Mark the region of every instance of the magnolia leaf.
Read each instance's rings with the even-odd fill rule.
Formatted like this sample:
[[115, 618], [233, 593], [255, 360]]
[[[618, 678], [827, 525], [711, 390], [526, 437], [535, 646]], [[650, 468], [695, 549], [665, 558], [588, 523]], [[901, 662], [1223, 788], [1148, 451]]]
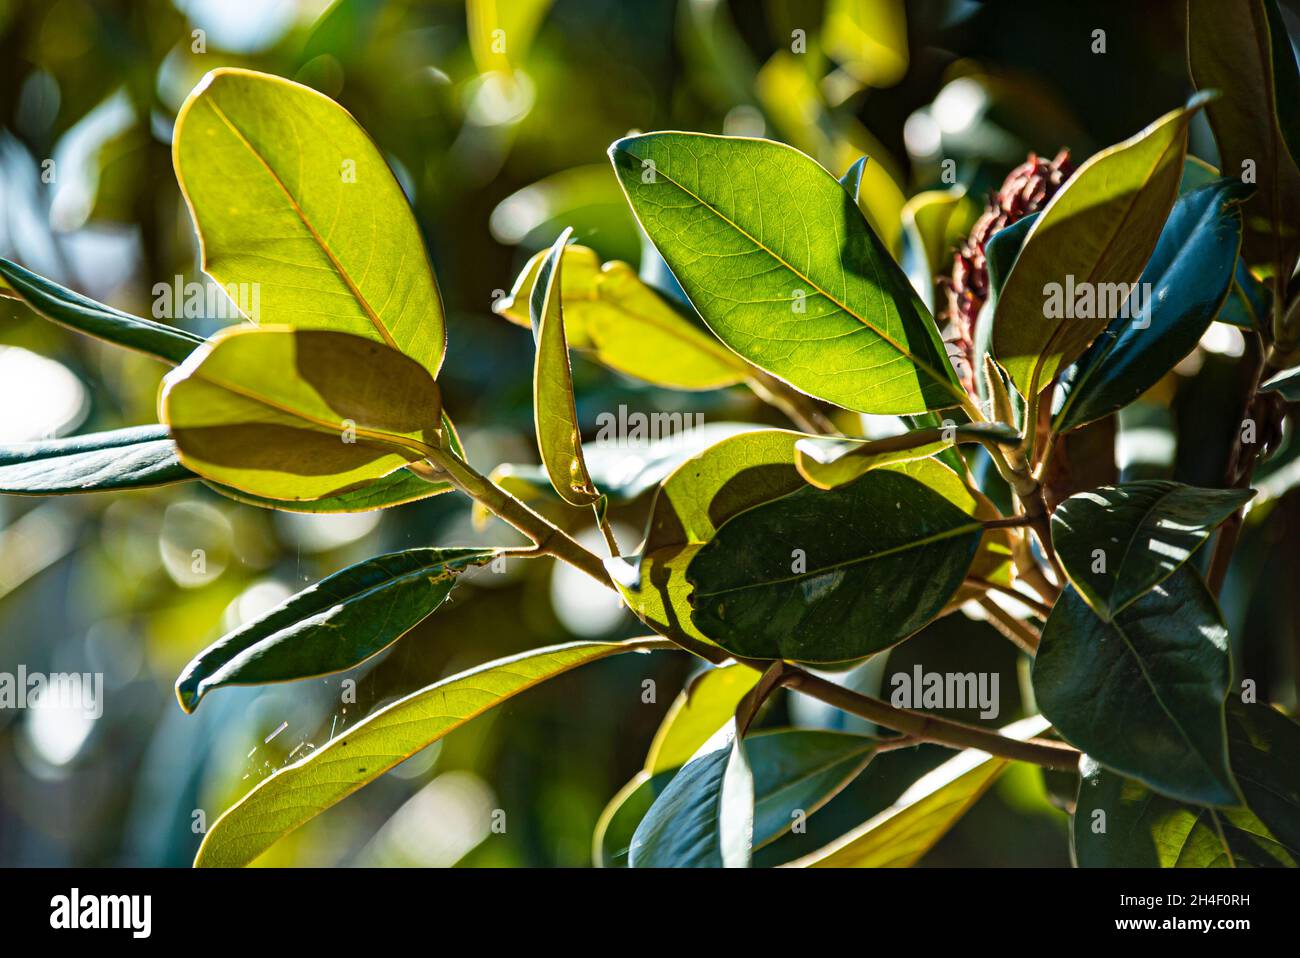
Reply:
[[209, 690], [230, 685], [253, 685], [312, 677], [347, 670], [385, 649], [438, 608], [449, 595], [460, 572], [491, 561], [499, 550], [467, 548], [451, 549], [421, 548], [378, 556], [348, 567], [283, 601], [258, 618], [225, 635], [194, 658], [183, 671], [176, 684], [177, 697], [185, 712], [192, 712]]
[[235, 867], [247, 865], [278, 840], [429, 745], [511, 697], [579, 665], [625, 652], [644, 651], [665, 647], [660, 639], [642, 639], [611, 643], [580, 642], [538, 649], [491, 662], [434, 683], [378, 710], [310, 754], [258, 783], [211, 826], [199, 849], [194, 865], [201, 867]]
[[648, 751], [644, 770], [651, 775], [678, 768], [685, 764], [728, 718], [734, 714], [740, 702], [760, 678], [760, 674], [749, 666], [734, 664], [709, 669], [692, 681], [673, 703], [662, 721]]
[[629, 867], [748, 867], [751, 862], [755, 796], [753, 778], [733, 719], [716, 736], [717, 746], [692, 759], [676, 774], [650, 806], [634, 832], [627, 857]]
[[1208, 539], [1215, 528], [1254, 496], [1250, 490], [1201, 489], [1164, 480], [1140, 480], [1072, 495], [1057, 507], [1051, 522], [1053, 544], [1071, 582], [1101, 619], [1109, 620], [1182, 566]]
[[1165, 219], [1177, 196], [1191, 118], [1208, 97], [1199, 93], [1185, 107], [1170, 112], [1136, 135], [1089, 158], [1054, 196], [1033, 225], [998, 299], [992, 333], [992, 350], [1026, 399], [1046, 388], [1060, 370], [1077, 358], [1119, 312], [1156, 244]]
[[[823, 848], [790, 863], [790, 867], [910, 867], [916, 864], [979, 799], [1011, 763], [1005, 759], [975, 750], [966, 750], [916, 781], [892, 806]], [[1040, 716], [1034, 716], [1011, 724], [1000, 730], [1001, 735], [1023, 741], [1043, 732], [1050, 724]]]
[[1288, 402], [1300, 402], [1300, 369], [1293, 369], [1270, 378], [1259, 387], [1260, 392], [1279, 392]]
[[607, 560], [606, 567], [632, 611], [646, 621], [676, 626], [697, 640], [710, 641], [692, 625], [685, 571], [692, 557], [726, 519], [746, 509], [799, 489], [805, 485], [795, 468], [795, 444], [803, 435], [785, 430], [753, 430], [718, 442], [674, 470], [662, 483], [652, 506], [646, 539], [636, 557]]
[[1221, 159], [1221, 169], [1226, 176], [1245, 178], [1258, 185], [1256, 194], [1247, 207], [1246, 248], [1251, 261], [1290, 271], [1300, 246], [1300, 167], [1300, 124], [1296, 123], [1300, 100], [1300, 78], [1290, 40], [1275, 5], [1269, 0], [1225, 0], [1187, 4], [1187, 57], [1192, 84], [1200, 90], [1218, 90], [1223, 96], [1206, 108]]
[[1227, 710], [1229, 761], [1247, 804], [1226, 810], [1193, 805], [1167, 798], [1086, 758], [1072, 829], [1074, 856], [1081, 867], [1187, 867], [1296, 866], [1300, 861], [1300, 766], [1294, 759], [1300, 755], [1300, 725], [1266, 705], [1245, 705], [1232, 699]]
[[610, 148], [611, 158], [635, 213], [703, 319], [722, 341], [749, 361], [807, 393], [851, 409], [874, 413], [913, 413], [965, 403], [932, 317], [844, 187], [810, 158], [789, 147], [769, 141], [686, 133], [655, 133], [621, 139]]
[[950, 500], [945, 488], [958, 477], [933, 459], [876, 468], [850, 484], [828, 491], [808, 487], [733, 516], [694, 556], [686, 571], [694, 627], [737, 656], [816, 662], [851, 660], [887, 648], [917, 631], [943, 608], [965, 579], [983, 532], [982, 522]]
[[38, 275], [8, 260], [0, 259], [0, 277], [28, 306], [47, 319], [110, 343], [132, 349], [172, 364], [182, 362], [190, 353], [204, 342], [203, 338], [190, 332], [132, 315], [97, 302]]
[[0, 446], [0, 494], [52, 495], [149, 487], [194, 479], [195, 475], [181, 464], [165, 426], [140, 426], [60, 439]]
[[1014, 444], [1020, 441], [1019, 433], [1011, 427], [1000, 423], [951, 424], [914, 430], [895, 436], [874, 440], [841, 440], [825, 438], [800, 439], [796, 446], [796, 468], [806, 480], [821, 489], [831, 489], [848, 483], [871, 470], [885, 465], [928, 458], [959, 443], [969, 442]]
[[[640, 278], [628, 264], [617, 260], [601, 264], [595, 252], [586, 246], [570, 245], [562, 253], [561, 299], [569, 345], [615, 371], [655, 384], [677, 389], [696, 390], [720, 388], [742, 382], [751, 375], [750, 366], [680, 312], [678, 306]], [[519, 325], [530, 326], [529, 303], [541, 266], [550, 251], [539, 252], [528, 262], [509, 295], [496, 301], [494, 311]]]
[[433, 376], [440, 370], [445, 344], [443, 306], [415, 219], [399, 184], [369, 136], [341, 106], [312, 89], [276, 76], [226, 67], [207, 73], [178, 111], [173, 141], [175, 171], [200, 236], [203, 270], [221, 285], [257, 284], [260, 315], [248, 318], [305, 329], [328, 329], [370, 338], [412, 357]]
[[599, 500], [601, 494], [592, 483], [584, 460], [576, 412], [562, 301], [562, 253], [572, 232], [566, 229], [556, 241], [540, 268], [530, 299], [530, 311], [536, 346], [533, 385], [533, 396], [537, 446], [552, 485], [561, 498], [573, 506], [588, 506]]
[[[447, 482], [433, 482], [415, 474], [408, 468], [402, 468], [390, 474], [351, 490], [314, 500], [283, 500], [259, 496], [213, 482], [204, 483], [227, 498], [247, 504], [269, 509], [307, 514], [353, 513], [385, 509], [452, 491], [455, 487]], [[454, 425], [444, 410], [442, 414], [443, 433], [448, 442], [448, 451], [460, 459], [465, 459], [465, 453]]]
[[1115, 412], [1152, 387], [1194, 348], [1220, 311], [1233, 286], [1241, 239], [1241, 202], [1252, 190], [1238, 180], [1220, 179], [1178, 198], [1151, 257], [1138, 282], [1140, 310], [1129, 309], [1130, 316], [1116, 317], [1074, 365], [1061, 376], [1059, 392], [1065, 399], [1053, 418], [1053, 430], [1060, 434]]
[[[662, 437], [645, 442], [631, 437], [630, 430], [608, 413], [609, 419], [602, 423], [596, 440], [582, 444], [583, 457], [593, 484], [615, 505], [628, 503], [655, 488], [674, 470], [721, 440], [762, 428], [754, 424], [725, 422], [707, 423], [691, 426], [681, 413], [651, 413], [652, 432]], [[528, 503], [545, 498], [554, 491], [543, 467], [505, 463], [493, 470], [489, 478]], [[493, 514], [475, 502], [474, 513], [476, 525], [481, 527]], [[602, 435], [607, 429], [611, 435], [607, 438]]]
[[165, 377], [160, 396], [160, 417], [168, 424], [183, 464], [205, 478], [262, 497], [290, 500], [317, 499], [342, 493], [427, 457], [439, 445], [440, 397], [437, 384], [421, 365], [381, 343], [345, 333], [277, 327], [243, 327], [221, 331]]
[[[804, 822], [862, 772], [874, 754], [878, 743], [870, 737], [842, 732], [800, 729], [773, 729], [747, 736], [742, 745], [753, 776], [754, 800], [753, 848], [757, 849], [772, 842]], [[677, 771], [679, 766], [656, 772], [643, 770], [610, 801], [597, 826], [594, 848], [595, 862], [599, 868], [627, 865], [627, 855], [635, 830]], [[759, 673], [746, 669], [756, 681]]]
[[1100, 619], [1073, 588], [1068, 586], [1047, 619], [1033, 668], [1033, 688], [1038, 704], [1062, 736], [1106, 766], [1142, 782], [1168, 796], [1198, 804], [1235, 806], [1240, 800], [1229, 766], [1223, 705], [1230, 681], [1228, 634], [1212, 596], [1193, 569], [1183, 567], [1107, 621]]

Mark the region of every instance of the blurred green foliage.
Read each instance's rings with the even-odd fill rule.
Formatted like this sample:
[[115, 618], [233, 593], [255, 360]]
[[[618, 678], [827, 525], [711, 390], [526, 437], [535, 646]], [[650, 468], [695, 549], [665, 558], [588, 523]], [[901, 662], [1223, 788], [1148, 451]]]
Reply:
[[[484, 470], [500, 462], [532, 463], [529, 334], [490, 313], [528, 259], [567, 226], [602, 258], [639, 263], [642, 243], [604, 151], [629, 130], [675, 129], [774, 136], [811, 154], [838, 176], [864, 152], [863, 207], [885, 241], [897, 251], [904, 199], [944, 184], [939, 158], [955, 158], [973, 219], [982, 195], [1028, 152], [1070, 147], [1078, 159], [1133, 132], [1186, 97], [1181, 2], [1002, 5], [953, 0], [763, 0], [490, 0], [436, 1], [0, 0], [0, 254], [119, 308], [154, 316], [155, 284], [200, 281], [193, 229], [171, 169], [170, 135], [176, 109], [201, 75], [218, 66], [246, 66], [310, 84], [349, 108], [387, 157], [414, 206], [448, 308], [449, 350], [440, 381], [471, 458]], [[438, 615], [353, 673], [284, 686], [222, 689], [193, 717], [177, 709], [170, 686], [183, 663], [218, 635], [308, 582], [378, 552], [415, 546], [516, 542], [504, 525], [475, 530], [467, 501], [450, 495], [362, 516], [298, 517], [236, 504], [195, 483], [102, 498], [0, 499], [0, 670], [104, 672], [106, 707], [98, 721], [72, 722], [38, 711], [0, 711], [0, 865], [188, 865], [207, 824], [258, 779], [384, 702], [477, 662], [571, 638], [639, 635], [635, 621], [546, 561], [473, 576]], [[559, 678], [482, 717], [272, 848], [263, 864], [587, 865], [592, 829], [605, 803], [638, 769], [658, 722], [691, 670], [684, 655], [620, 656]], [[75, 336], [0, 298], [0, 443], [153, 422], [161, 364]], [[1162, 475], [1209, 486], [1221, 472], [1235, 411], [1204, 405], [1243, 372], [1228, 353], [1203, 350], [1123, 417], [1119, 459], [1127, 477]], [[1274, 522], [1249, 525], [1224, 600], [1239, 660], [1278, 682], [1261, 694], [1294, 707], [1300, 567], [1294, 548], [1300, 517], [1294, 493], [1271, 504]], [[924, 864], [1065, 865], [1065, 823], [1035, 769], [1016, 769], [925, 859]], [[742, 390], [685, 394], [655, 390], [576, 359], [574, 369], [580, 423], [617, 406], [786, 425]], [[1019, 684], [1014, 651], [983, 622], [945, 617], [895, 654], [890, 668], [1000, 669], [1004, 690]], [[849, 788], [821, 814], [829, 836], [870, 816], [887, 783]], [[782, 697], [760, 722], [845, 723], [808, 701]], [[637, 542], [645, 497], [614, 512], [624, 544]], [[587, 515], [554, 504], [550, 516], [594, 538]], [[1198, 118], [1190, 151], [1213, 162], [1213, 140]], [[172, 320], [205, 336], [225, 322], [202, 314]], [[1093, 30], [1106, 30], [1106, 54], [1090, 51]], [[920, 768], [942, 752], [903, 752]], [[492, 810], [505, 811], [505, 832], [492, 832]], [[578, 612], [556, 610], [557, 589]]]

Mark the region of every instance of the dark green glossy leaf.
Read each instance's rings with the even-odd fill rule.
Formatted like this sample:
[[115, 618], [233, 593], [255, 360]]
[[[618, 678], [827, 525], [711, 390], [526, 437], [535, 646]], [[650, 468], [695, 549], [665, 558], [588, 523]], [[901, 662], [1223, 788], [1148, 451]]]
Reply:
[[1295, 369], [1276, 375], [1261, 385], [1260, 392], [1279, 392], [1287, 400], [1291, 402], [1300, 402], [1300, 369]]
[[[1184, 107], [1170, 112], [1133, 137], [1098, 153], [1082, 164], [1037, 218], [999, 298], [992, 330], [992, 350], [1024, 397], [1031, 398], [1047, 387], [1061, 370], [1078, 357], [1117, 314], [1124, 297], [1117, 296], [1119, 286], [1134, 283], [1155, 246], [1164, 221], [1177, 196], [1191, 117], [1207, 98], [1202, 93]], [[1093, 292], [1094, 306], [1076, 311], [1066, 300], [1074, 289]]]
[[745, 739], [743, 745], [752, 772], [755, 800], [752, 845], [757, 848], [774, 840], [820, 808], [866, 767], [878, 744], [870, 737], [842, 732], [799, 729], [778, 729], [753, 733]]
[[287, 599], [263, 615], [221, 638], [189, 662], [176, 684], [176, 694], [183, 709], [191, 713], [207, 693], [222, 686], [264, 684], [322, 675], [349, 669], [385, 649], [438, 608], [449, 595], [460, 571], [491, 561], [497, 550], [468, 548], [450, 549], [419, 548], [375, 557], [345, 568]]
[[754, 817], [754, 782], [740, 740], [735, 736], [735, 721], [729, 721], [717, 738], [718, 746], [689, 761], [673, 778], [654, 801], [635, 830], [628, 853], [629, 867], [684, 867], [701, 868], [750, 866]]
[[1052, 541], [1070, 579], [1085, 600], [1104, 619], [1110, 619], [1183, 565], [1208, 539], [1216, 527], [1254, 496], [1250, 490], [1201, 489], [1164, 480], [1141, 480], [1079, 493], [1061, 503], [1052, 517]]
[[431, 684], [375, 711], [304, 758], [262, 780], [212, 824], [196, 856], [195, 867], [235, 867], [247, 865], [278, 840], [429, 745], [511, 697], [577, 666], [621, 653], [663, 648], [664, 642], [656, 638], [610, 643], [579, 642], [537, 649], [485, 664]]
[[593, 863], [595, 867], [627, 867], [628, 854], [636, 829], [656, 800], [674, 778], [678, 770], [677, 766], [652, 774], [644, 770], [640, 772], [611, 799], [600, 816], [593, 835]]
[[1188, 65], [1193, 85], [1201, 90], [1218, 90], [1224, 95], [1206, 108], [1222, 161], [1221, 168], [1225, 176], [1242, 177], [1249, 168], [1259, 189], [1247, 208], [1247, 250], [1252, 262], [1284, 263], [1288, 272], [1300, 243], [1294, 224], [1300, 220], [1300, 172], [1296, 162], [1300, 143], [1288, 142], [1296, 132], [1295, 116], [1300, 100], [1300, 79], [1290, 41], [1271, 0], [1223, 0], [1188, 4], [1187, 31]]
[[1079, 360], [1060, 377], [1060, 392], [1065, 398], [1053, 421], [1054, 432], [1063, 433], [1119, 410], [1153, 386], [1193, 349], [1216, 316], [1232, 288], [1241, 239], [1241, 202], [1252, 190], [1238, 180], [1221, 179], [1178, 198], [1153, 253], [1138, 282], [1145, 291], [1140, 318], [1115, 317]]
[[953, 373], [932, 318], [847, 191], [810, 158], [789, 147], [769, 141], [685, 133], [655, 133], [621, 139], [611, 147], [612, 160], [635, 213], [706, 323], [724, 342], [744, 358], [810, 394], [861, 412], [912, 413], [959, 404], [966, 399]]
[[[819, 809], [861, 772], [873, 755], [877, 743], [869, 737], [840, 732], [797, 729], [777, 729], [755, 733], [744, 740], [745, 755], [753, 774], [754, 802], [753, 847], [757, 848], [772, 842]], [[627, 851], [636, 828], [677, 771], [676, 767], [657, 772], [643, 771], [611, 801], [597, 828], [595, 847], [597, 864], [607, 867], [626, 864]], [[757, 680], [754, 670], [744, 669]]]
[[1213, 599], [1195, 571], [1185, 566], [1106, 623], [1098, 618], [1074, 589], [1068, 586], [1048, 618], [1033, 669], [1033, 690], [1043, 713], [1066, 739], [1109, 767], [1137, 779], [1171, 797], [1209, 805], [1235, 805], [1240, 801], [1228, 766], [1224, 706], [1230, 675], [1227, 632]]
[[141, 426], [61, 439], [0, 446], [0, 494], [52, 495], [147, 487], [195, 479], [195, 475], [180, 463], [165, 426]]
[[935, 488], [951, 470], [930, 459], [874, 469], [851, 484], [827, 491], [809, 487], [736, 515], [695, 555], [686, 571], [694, 626], [721, 646], [738, 655], [817, 662], [845, 661], [887, 648], [916, 631], [940, 611], [964, 580], [983, 531], [982, 523]]
[[606, 567], [632, 611], [647, 621], [676, 625], [698, 640], [711, 641], [692, 625], [685, 571], [692, 557], [726, 519], [754, 506], [806, 486], [795, 467], [795, 444], [803, 435], [792, 431], [759, 429], [721, 440], [679, 466], [663, 481], [652, 505], [646, 539], [638, 556], [607, 560]]
[[1230, 764], [1248, 806], [1278, 840], [1290, 850], [1300, 863], [1300, 725], [1274, 708], [1261, 704], [1244, 704], [1235, 697], [1229, 700], [1227, 715]]
[[[990, 353], [998, 300], [1023, 246], [1025, 239], [1041, 214], [1033, 213], [994, 233], [985, 246], [985, 255], [988, 278], [988, 296], [979, 314], [974, 334], [973, 353], [975, 364], [975, 378], [982, 400], [989, 401], [988, 385], [982, 372], [986, 355]], [[1017, 405], [1017, 416], [1020, 397], [1008, 377], [1004, 376], [1004, 385]]]
[[1181, 803], [1152, 792], [1144, 786], [1088, 761], [1073, 827], [1073, 845], [1080, 867], [1134, 867], [1295, 866], [1300, 863], [1300, 725], [1267, 705], [1242, 703], [1230, 698], [1227, 711], [1229, 761], [1247, 804], [1238, 808], [1214, 809]]
[[195, 334], [123, 312], [90, 299], [5, 259], [0, 259], [0, 276], [35, 311], [52, 321], [111, 343], [138, 351], [171, 364], [181, 363], [194, 349], [203, 344], [203, 338]]

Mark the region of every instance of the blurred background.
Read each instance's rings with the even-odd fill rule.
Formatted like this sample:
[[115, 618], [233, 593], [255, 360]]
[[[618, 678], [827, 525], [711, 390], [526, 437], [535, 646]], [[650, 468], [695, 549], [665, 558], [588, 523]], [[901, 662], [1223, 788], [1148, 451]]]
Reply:
[[[1182, 0], [1021, 5], [947, 0], [446, 0], [0, 0], [0, 255], [121, 309], [152, 316], [155, 284], [200, 281], [194, 232], [171, 171], [170, 138], [176, 109], [205, 71], [234, 64], [281, 75], [315, 87], [350, 109], [386, 155], [415, 208], [448, 310], [449, 348], [440, 383], [473, 462], [484, 473], [500, 462], [533, 463], [530, 334], [490, 313], [528, 258], [567, 226], [604, 258], [640, 262], [641, 239], [604, 154], [611, 141], [633, 130], [672, 129], [770, 136], [809, 152], [838, 177], [861, 154], [871, 157], [863, 187], [870, 220], [897, 252], [909, 196], [954, 188], [953, 242], [978, 214], [988, 193], [1029, 152], [1070, 148], [1076, 163], [1181, 103], [1187, 95]], [[633, 619], [580, 575], [538, 560], [472, 576], [446, 606], [382, 655], [345, 675], [260, 689], [222, 689], [185, 717], [171, 691], [180, 667], [212, 640], [316, 579], [376, 553], [429, 544], [516, 543], [506, 527], [473, 528], [467, 501], [448, 495], [379, 513], [318, 517], [261, 511], [189, 483], [122, 495], [49, 499], [0, 497], [0, 670], [102, 672], [106, 706], [98, 719], [55, 709], [0, 710], [0, 865], [189, 865], [205, 825], [261, 778], [385, 703], [453, 672], [513, 652], [574, 639], [639, 635]], [[607, 659], [541, 686], [454, 733], [273, 847], [261, 864], [589, 865], [592, 829], [606, 801], [638, 770], [655, 728], [693, 668], [684, 654]], [[161, 364], [71, 333], [0, 299], [0, 444], [153, 422]], [[1295, 465], [1286, 453], [1260, 471], [1272, 489], [1248, 525], [1224, 600], [1241, 666], [1270, 678], [1260, 697], [1296, 706], [1299, 531]], [[1216, 484], [1236, 413], [1222, 398], [1239, 376], [1240, 334], [1217, 323], [1200, 350], [1122, 417], [1114, 455], [1123, 474]], [[1066, 819], [1038, 771], [1016, 767], [924, 860], [927, 865], [1067, 865]], [[985, 624], [954, 614], [891, 654], [889, 669], [1000, 671], [1006, 723], [1026, 709], [1014, 650]], [[579, 419], [618, 409], [702, 412], [707, 419], [788, 424], [741, 390], [678, 394], [640, 384], [575, 358]], [[811, 820], [807, 848], [869, 817], [944, 752], [920, 748], [892, 755]], [[778, 699], [761, 724], [844, 724], [807, 701]], [[645, 499], [614, 513], [624, 546], [639, 542]], [[583, 537], [595, 536], [585, 513], [547, 504], [548, 514]], [[1191, 152], [1215, 163], [1213, 140], [1199, 117]], [[226, 321], [196, 315], [175, 322], [207, 335]], [[853, 679], [879, 685], [881, 661]], [[505, 812], [505, 832], [490, 830], [494, 809]], [[342, 681], [355, 680], [355, 701], [343, 702]]]

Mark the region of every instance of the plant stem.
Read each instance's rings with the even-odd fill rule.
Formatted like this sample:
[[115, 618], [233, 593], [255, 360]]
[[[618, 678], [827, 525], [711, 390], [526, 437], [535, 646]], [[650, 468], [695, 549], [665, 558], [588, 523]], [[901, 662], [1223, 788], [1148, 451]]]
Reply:
[[980, 598], [979, 603], [989, 617], [989, 621], [1003, 636], [1032, 657], [1036, 654], [1041, 637], [1038, 631], [1021, 621], [999, 606], [990, 598]]
[[968, 576], [964, 583], [990, 591], [997, 592], [1014, 599], [1032, 610], [1041, 617], [1045, 619], [1052, 610], [1051, 606], [1013, 588], [1007, 587], [980, 577]]
[[[1255, 363], [1222, 483], [1227, 488], [1249, 488], [1260, 451], [1261, 437], [1258, 432], [1265, 417], [1269, 412], [1270, 396], [1258, 392], [1259, 385], [1277, 371], [1273, 364], [1278, 354], [1272, 350], [1265, 351], [1258, 334], [1255, 334]], [[1216, 537], [1206, 576], [1206, 583], [1216, 598], [1222, 589], [1241, 530], [1244, 516], [1244, 507], [1238, 509], [1222, 525]], [[1256, 442], [1243, 444], [1242, 428], [1247, 419], [1253, 419], [1257, 429]]]
[[599, 502], [593, 504], [593, 508], [597, 521], [598, 526], [604, 536], [611, 558], [615, 558], [621, 555], [621, 550], [607, 517], [607, 501], [603, 496]]
[[[837, 685], [787, 663], [779, 670], [782, 685], [808, 694], [835, 707], [921, 740], [953, 748], [976, 748], [997, 756], [1064, 770], [1077, 768], [1079, 753], [1068, 745], [1043, 740], [1017, 741], [988, 730], [918, 712], [893, 707], [887, 703]], [[548, 554], [566, 561], [609, 588], [616, 590], [601, 559], [445, 448], [434, 451], [432, 466], [414, 465], [412, 471], [431, 481], [448, 481], [530, 538], [537, 554]], [[734, 660], [763, 673], [772, 668], [773, 661], [737, 658], [720, 647], [695, 639], [677, 628], [643, 617], [646, 624], [681, 648], [717, 665]]]

